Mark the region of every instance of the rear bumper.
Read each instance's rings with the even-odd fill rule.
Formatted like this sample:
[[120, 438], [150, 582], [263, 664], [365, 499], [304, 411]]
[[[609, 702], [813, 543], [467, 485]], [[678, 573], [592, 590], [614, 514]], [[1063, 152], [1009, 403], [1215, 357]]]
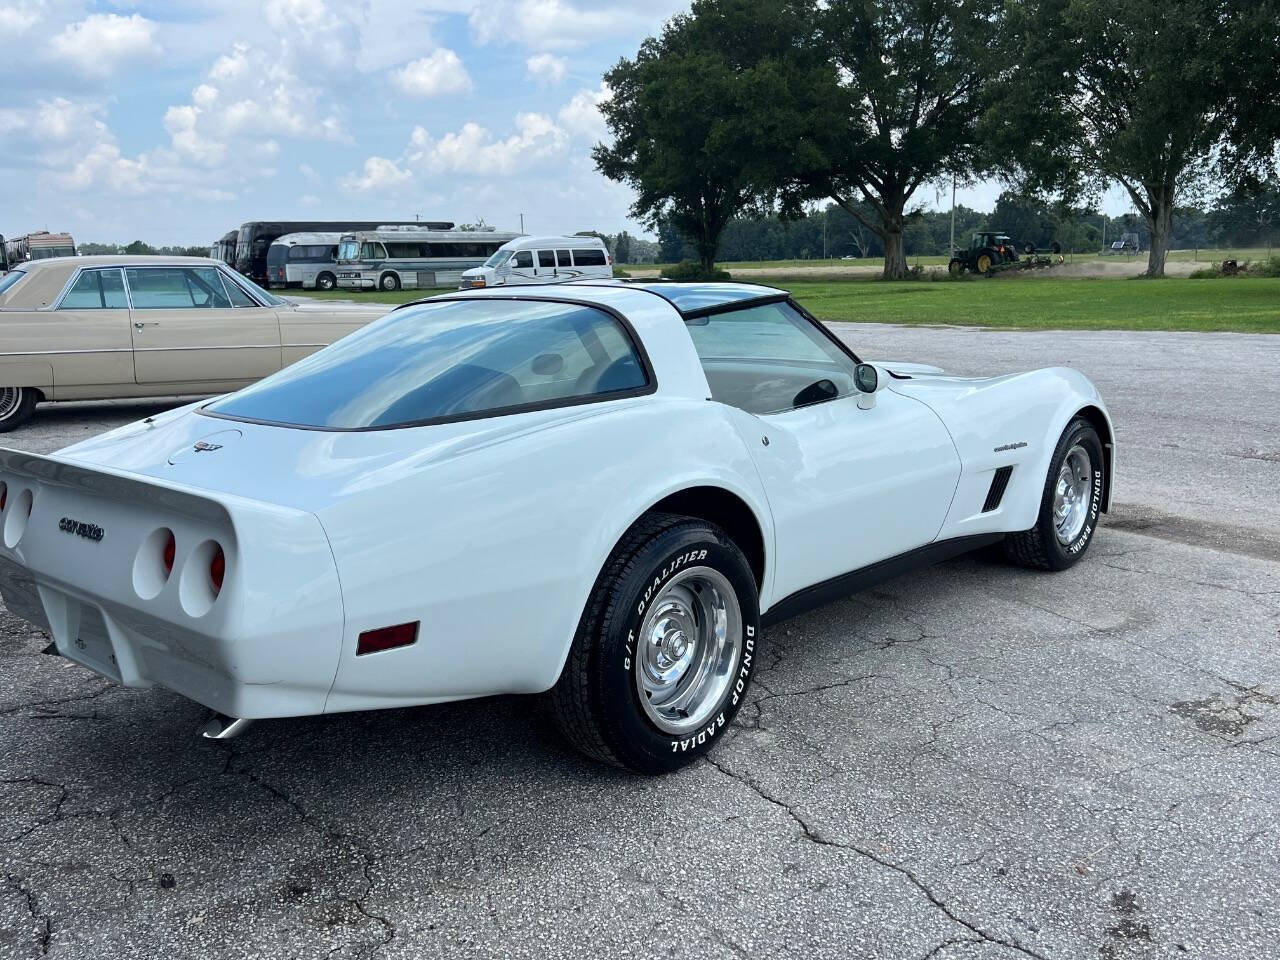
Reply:
[[[161, 686], [222, 713], [252, 719], [321, 713], [336, 672], [344, 625], [343, 604], [332, 554], [320, 523], [312, 514], [243, 499], [217, 497], [143, 477], [0, 450], [0, 482], [8, 483], [10, 511], [18, 494], [33, 493], [31, 512], [19, 535], [0, 538], [0, 596], [10, 611], [49, 631], [61, 655], [125, 686]], [[155, 576], [142, 563], [159, 527], [172, 531], [177, 545], [171, 574]], [[208, 577], [207, 543], [217, 542], [225, 553], [225, 575], [220, 592], [197, 593]], [[69, 532], [62, 522], [66, 517], [93, 522], [97, 540]]]

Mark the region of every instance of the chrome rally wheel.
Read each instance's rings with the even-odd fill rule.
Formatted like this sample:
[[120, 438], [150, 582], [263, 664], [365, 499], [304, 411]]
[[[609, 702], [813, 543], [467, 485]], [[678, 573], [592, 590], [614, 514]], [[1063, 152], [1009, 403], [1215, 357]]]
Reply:
[[601, 571], [583, 614], [560, 677], [547, 696], [553, 719], [571, 744], [590, 757], [642, 774], [659, 774], [687, 765], [711, 749], [725, 733], [744, 701], [759, 657], [759, 614], [756, 576], [739, 546], [718, 526], [698, 518], [655, 512], [641, 517], [621, 537]]
[[708, 567], [693, 567], [671, 578], [652, 602], [639, 632], [635, 660], [635, 678], [644, 711], [657, 728], [674, 735], [686, 734], [705, 723], [731, 683], [733, 666], [740, 657], [742, 636], [740, 608], [733, 588], [722, 574]]
[[1094, 472], [1089, 456], [1084, 447], [1077, 443], [1070, 450], [1064, 459], [1055, 484], [1053, 513], [1055, 530], [1059, 543], [1069, 545], [1079, 537], [1088, 517], [1090, 496]]

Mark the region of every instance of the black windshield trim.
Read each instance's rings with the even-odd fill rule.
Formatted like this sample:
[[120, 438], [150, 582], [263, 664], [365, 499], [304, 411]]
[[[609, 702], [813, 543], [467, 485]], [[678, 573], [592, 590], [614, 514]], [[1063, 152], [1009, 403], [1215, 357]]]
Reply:
[[[500, 296], [473, 297], [444, 295], [417, 301], [412, 305], [441, 302], [470, 302], [494, 300], [555, 303], [599, 310], [617, 322], [630, 343], [639, 362], [646, 381], [645, 386], [609, 392], [494, 408], [489, 410], [422, 419], [393, 424], [354, 427], [302, 424], [230, 414], [208, 409], [208, 404], [197, 408], [197, 414], [225, 420], [273, 427], [331, 433], [381, 432], [486, 419], [646, 396], [657, 392], [657, 378], [643, 344], [628, 320], [617, 310], [600, 304], [566, 298], [515, 296]], [[213, 403], [225, 398], [220, 397], [208, 402]]]

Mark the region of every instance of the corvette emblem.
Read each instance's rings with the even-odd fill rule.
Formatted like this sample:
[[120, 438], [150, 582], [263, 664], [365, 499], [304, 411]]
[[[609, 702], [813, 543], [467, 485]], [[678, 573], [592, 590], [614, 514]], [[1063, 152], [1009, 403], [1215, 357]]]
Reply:
[[209, 443], [205, 441], [198, 441], [193, 445], [193, 449], [196, 453], [205, 452], [211, 452], [222, 448], [222, 444]]
[[81, 522], [68, 517], [62, 517], [59, 522], [59, 529], [64, 532], [73, 534], [95, 542], [101, 541], [104, 536], [103, 528], [93, 523]]

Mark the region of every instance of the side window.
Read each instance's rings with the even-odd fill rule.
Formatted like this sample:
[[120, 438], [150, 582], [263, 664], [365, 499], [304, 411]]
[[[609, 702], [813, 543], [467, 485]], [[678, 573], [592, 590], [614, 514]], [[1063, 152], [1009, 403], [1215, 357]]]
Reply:
[[200, 268], [133, 268], [126, 271], [134, 309], [167, 309], [226, 308], [231, 306], [215, 267]]
[[714, 399], [756, 414], [776, 413], [848, 395], [854, 391], [854, 361], [792, 306], [784, 302], [744, 308], [687, 321], [686, 325], [705, 372]]
[[306, 260], [308, 248], [301, 245], [296, 245], [289, 248], [288, 255], [288, 260]]
[[555, 267], [556, 263], [554, 251], [542, 250], [538, 252], [538, 263], [539, 267]]
[[512, 260], [513, 267], [520, 268], [531, 268], [533, 265], [533, 256], [532, 251], [524, 250], [516, 252]]
[[60, 304], [59, 309], [124, 309], [128, 306], [119, 270], [93, 270], [82, 272]]
[[233, 279], [221, 273], [224, 288], [233, 307], [254, 307], [259, 306]]
[[570, 251], [566, 250], [557, 250], [556, 254], [558, 262], [558, 266], [563, 267], [571, 267], [572, 263]]
[[575, 266], [602, 266], [606, 265], [606, 259], [604, 251], [599, 249], [576, 249], [572, 251]]

